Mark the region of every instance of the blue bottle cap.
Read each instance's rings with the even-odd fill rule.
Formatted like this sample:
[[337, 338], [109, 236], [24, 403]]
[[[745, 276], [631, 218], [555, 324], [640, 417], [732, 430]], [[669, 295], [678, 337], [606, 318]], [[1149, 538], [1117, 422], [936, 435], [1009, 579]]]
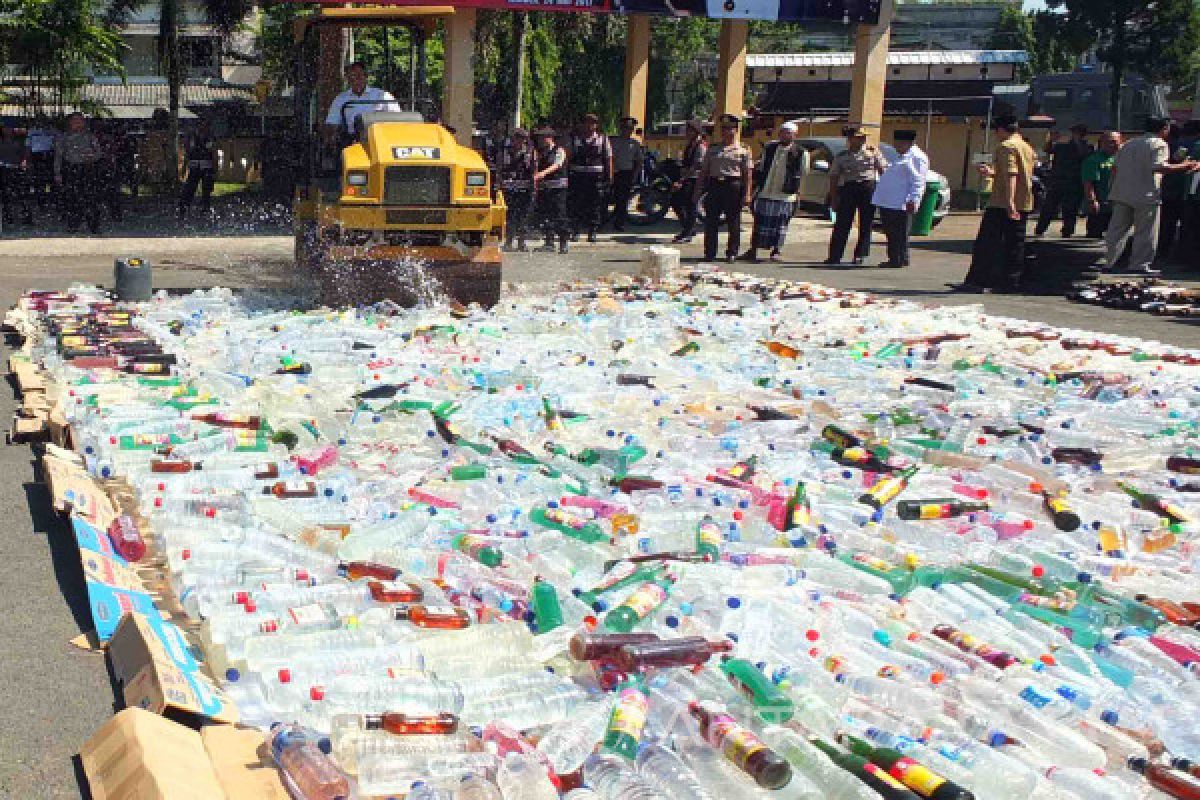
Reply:
[[1101, 720], [1107, 724], [1115, 726], [1119, 720], [1119, 716], [1118, 712], [1111, 710], [1104, 710], [1100, 716]]
[[226, 670], [225, 676], [228, 682], [237, 682], [240, 678], [240, 672], [235, 668], [230, 668]]
[[735, 596], [730, 596], [732, 597], [727, 598], [726, 605], [731, 609], [738, 609], [741, 605], [741, 599]]

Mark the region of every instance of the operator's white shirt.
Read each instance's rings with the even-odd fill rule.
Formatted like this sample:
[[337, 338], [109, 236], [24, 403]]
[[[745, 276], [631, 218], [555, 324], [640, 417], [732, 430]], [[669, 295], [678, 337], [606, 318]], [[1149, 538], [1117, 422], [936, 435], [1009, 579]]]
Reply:
[[[363, 113], [378, 111], [397, 112], [401, 110], [394, 97], [388, 92], [378, 88], [367, 86], [361, 95], [349, 90], [344, 91], [337, 95], [331, 105], [324, 124], [340, 126], [344, 123], [348, 130], [353, 131], [355, 123]], [[342, 111], [345, 106], [344, 121]]]

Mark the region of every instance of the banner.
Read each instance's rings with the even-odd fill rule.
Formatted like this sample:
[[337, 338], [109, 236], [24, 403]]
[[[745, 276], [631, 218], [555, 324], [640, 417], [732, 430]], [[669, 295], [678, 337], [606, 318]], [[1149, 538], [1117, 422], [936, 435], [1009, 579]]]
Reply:
[[[632, 13], [671, 16], [692, 16], [719, 19], [738, 19], [792, 22], [878, 23], [881, 0], [449, 0], [443, 5], [502, 10], [608, 13]], [[428, 0], [384, 0], [380, 5], [420, 6], [428, 4]], [[340, 0], [321, 0], [325, 2], [340, 2]]]

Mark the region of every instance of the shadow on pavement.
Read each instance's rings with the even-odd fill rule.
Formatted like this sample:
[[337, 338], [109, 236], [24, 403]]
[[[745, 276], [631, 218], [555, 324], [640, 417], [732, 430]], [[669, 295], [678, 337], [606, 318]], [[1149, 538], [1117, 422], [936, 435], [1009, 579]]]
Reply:
[[45, 535], [56, 580], [80, 632], [90, 631], [94, 627], [87, 595], [85, 579], [77, 545], [70, 524], [53, 510], [49, 490], [45, 484], [36, 482], [25, 482], [23, 486], [34, 531]]

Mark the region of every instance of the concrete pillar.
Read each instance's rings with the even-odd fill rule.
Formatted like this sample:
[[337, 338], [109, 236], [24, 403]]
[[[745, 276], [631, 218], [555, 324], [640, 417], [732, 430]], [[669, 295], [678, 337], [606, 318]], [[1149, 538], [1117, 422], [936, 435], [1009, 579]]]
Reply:
[[467, 146], [471, 145], [474, 123], [473, 115], [474, 91], [473, 58], [476, 21], [476, 8], [455, 7], [454, 13], [446, 18], [445, 33], [445, 59], [444, 94], [442, 106], [444, 123], [456, 130], [456, 138], [459, 143]]
[[716, 94], [714, 108], [714, 120], [727, 113], [741, 116], [744, 110], [748, 21], [744, 20], [724, 19], [721, 23]]
[[627, 39], [624, 72], [624, 87], [622, 115], [636, 118], [645, 129], [649, 131], [649, 121], [647, 117], [647, 91], [649, 70], [650, 36], [651, 19], [649, 15], [635, 14], [627, 16]]
[[871, 141], [878, 143], [883, 122], [884, 94], [887, 76], [887, 58], [890, 39], [890, 30], [895, 11], [895, 0], [882, 0], [878, 25], [857, 25], [855, 33], [855, 61], [849, 117], [851, 124], [860, 124], [866, 127]]
[[318, 121], [323, 122], [325, 114], [332, 104], [334, 99], [345, 87], [343, 71], [346, 42], [346, 30], [326, 24], [317, 31], [318, 43], [316, 87]]

